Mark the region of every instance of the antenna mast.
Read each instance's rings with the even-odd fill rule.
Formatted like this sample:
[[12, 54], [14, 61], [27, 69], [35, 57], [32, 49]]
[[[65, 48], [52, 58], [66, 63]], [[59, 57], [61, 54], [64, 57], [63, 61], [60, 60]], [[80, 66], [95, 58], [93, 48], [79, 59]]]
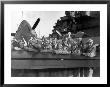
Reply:
[[23, 10], [22, 12], [22, 21], [23, 19]]

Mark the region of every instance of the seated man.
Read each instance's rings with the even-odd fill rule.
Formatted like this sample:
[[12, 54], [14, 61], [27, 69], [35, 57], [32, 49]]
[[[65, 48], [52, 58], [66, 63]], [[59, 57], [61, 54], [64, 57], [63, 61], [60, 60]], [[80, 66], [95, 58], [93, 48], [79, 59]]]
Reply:
[[98, 44], [93, 45], [93, 40], [91, 39], [90, 38], [84, 46], [83, 51], [83, 55], [91, 57], [95, 57], [96, 55], [96, 47], [100, 45]]

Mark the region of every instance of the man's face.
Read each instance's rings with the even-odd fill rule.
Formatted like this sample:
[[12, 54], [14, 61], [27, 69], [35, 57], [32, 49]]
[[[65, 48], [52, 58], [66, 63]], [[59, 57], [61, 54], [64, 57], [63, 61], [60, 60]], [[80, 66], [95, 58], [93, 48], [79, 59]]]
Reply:
[[70, 14], [72, 17], [75, 17], [75, 11], [71, 11]]
[[71, 35], [71, 32], [68, 32], [69, 35]]
[[35, 35], [36, 38], [37, 36], [37, 35], [35, 31], [36, 30], [31, 30], [31, 32], [34, 36]]

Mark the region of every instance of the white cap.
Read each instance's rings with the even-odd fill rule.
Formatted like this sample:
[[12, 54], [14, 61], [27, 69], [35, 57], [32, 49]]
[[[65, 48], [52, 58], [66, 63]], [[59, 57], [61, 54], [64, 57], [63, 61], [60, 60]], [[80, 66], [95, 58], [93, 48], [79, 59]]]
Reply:
[[93, 40], [91, 39], [89, 39], [88, 42], [93, 42]]

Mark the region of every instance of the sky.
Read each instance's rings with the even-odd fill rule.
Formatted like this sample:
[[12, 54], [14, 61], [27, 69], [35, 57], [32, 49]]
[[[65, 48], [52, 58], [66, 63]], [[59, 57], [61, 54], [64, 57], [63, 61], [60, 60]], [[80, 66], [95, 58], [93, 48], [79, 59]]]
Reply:
[[12, 21], [11, 23], [12, 27], [11, 32], [14, 33], [17, 31], [18, 27], [22, 21], [23, 20], [27, 20], [28, 22], [31, 26], [32, 27], [37, 19], [38, 18], [40, 18], [40, 21], [38, 25], [35, 30], [37, 34], [38, 37], [44, 36], [48, 37], [47, 36], [52, 33], [53, 27], [57, 21], [61, 17], [65, 16], [65, 11], [13, 11], [11, 17], [12, 15], [11, 20], [12, 18], [11, 22]]

